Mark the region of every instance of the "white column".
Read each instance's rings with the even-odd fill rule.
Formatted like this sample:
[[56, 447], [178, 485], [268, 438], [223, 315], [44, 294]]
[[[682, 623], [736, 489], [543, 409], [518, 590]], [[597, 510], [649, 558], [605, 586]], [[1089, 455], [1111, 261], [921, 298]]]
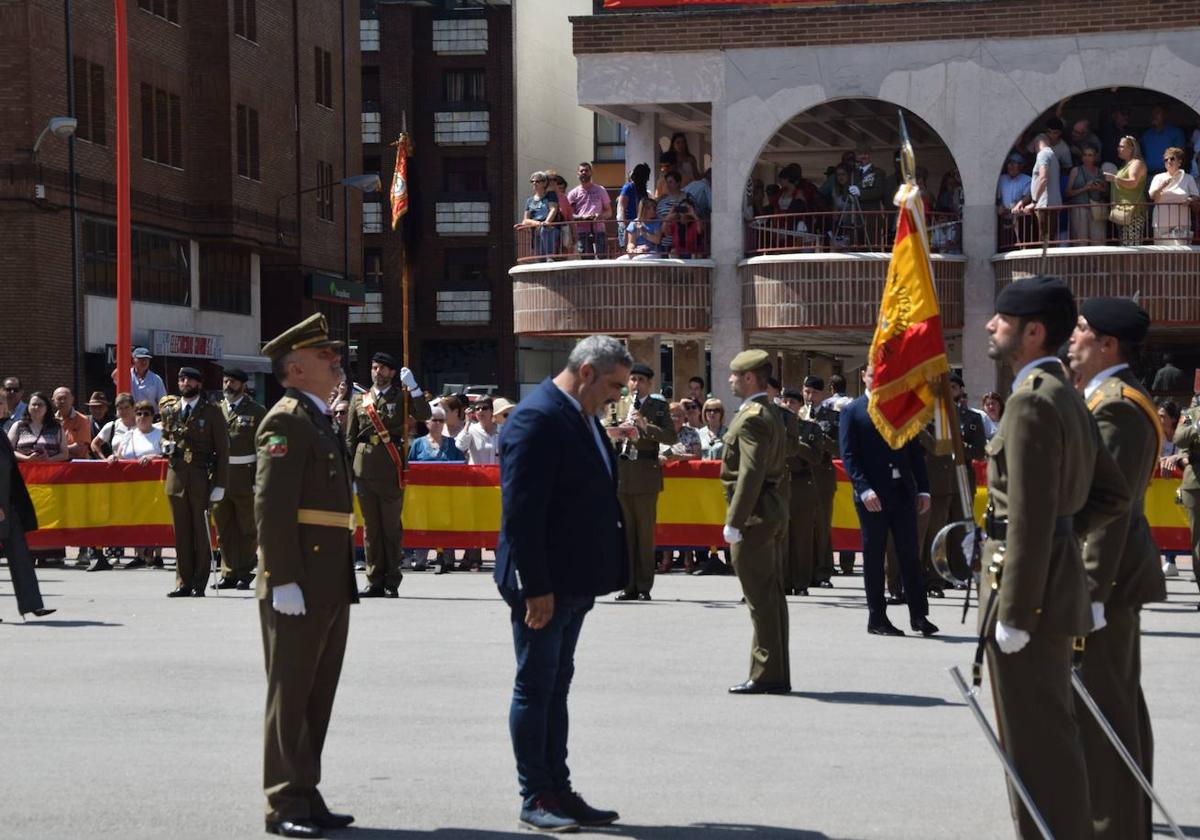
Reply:
[[714, 102], [711, 148], [713, 175], [713, 209], [711, 219], [711, 256], [714, 262], [712, 328], [710, 343], [713, 393], [723, 398], [728, 398], [728, 388], [725, 384], [733, 357], [744, 348], [741, 287], [737, 267], [743, 248], [743, 225], [742, 210], [747, 163], [743, 158], [750, 155], [739, 154], [733, 136], [736, 130], [748, 135], [756, 131], [754, 126], [735, 126], [730, 123], [727, 109]]
[[965, 271], [963, 336], [961, 341], [964, 379], [973, 404], [977, 404], [979, 395], [996, 388], [997, 372], [996, 364], [987, 356], [987, 337], [985, 326], [994, 313], [995, 275], [990, 259], [995, 251], [996, 233], [996, 213], [993, 205], [968, 205], [963, 208], [963, 250], [968, 259]]
[[646, 163], [651, 169], [650, 189], [653, 189], [660, 151], [658, 142], [659, 124], [657, 114], [649, 113], [643, 115], [638, 123], [629, 126], [625, 146], [625, 175], [639, 163]]

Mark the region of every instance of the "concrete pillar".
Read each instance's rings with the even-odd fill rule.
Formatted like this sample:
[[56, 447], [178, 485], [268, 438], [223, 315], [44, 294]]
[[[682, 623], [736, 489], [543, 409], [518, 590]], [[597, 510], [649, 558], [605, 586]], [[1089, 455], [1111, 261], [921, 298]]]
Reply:
[[628, 127], [625, 146], [625, 172], [626, 176], [639, 163], [646, 163], [651, 169], [650, 189], [654, 186], [660, 152], [659, 141], [659, 121], [656, 113], [643, 114], [639, 122]]
[[[686, 393], [688, 380], [694, 376], [704, 377], [704, 343], [700, 341], [689, 340], [673, 342], [673, 377], [675, 392], [678, 396]], [[706, 390], [710, 390], [707, 381]]]
[[654, 372], [653, 391], [657, 392], [662, 385], [661, 369], [660, 336], [656, 335], [632, 337], [627, 338], [627, 346], [635, 361], [649, 366]]
[[965, 272], [963, 335], [961, 341], [961, 356], [968, 393], [974, 397], [996, 388], [997, 366], [987, 355], [986, 324], [994, 313], [995, 275], [990, 259], [995, 251], [997, 217], [993, 205], [967, 205], [963, 211], [963, 250], [968, 259]]
[[[742, 293], [737, 264], [741, 258], [744, 244], [742, 206], [748, 155], [739, 149], [743, 146], [762, 142], [758, 132], [736, 124], [728, 109], [714, 102], [711, 142], [714, 175], [711, 226], [711, 256], [714, 262], [712, 298], [711, 365], [714, 394], [723, 399], [730, 398], [726, 382], [732, 358], [746, 346], [743, 328]], [[753, 135], [752, 140], [744, 138], [740, 146], [736, 136], [739, 132]]]

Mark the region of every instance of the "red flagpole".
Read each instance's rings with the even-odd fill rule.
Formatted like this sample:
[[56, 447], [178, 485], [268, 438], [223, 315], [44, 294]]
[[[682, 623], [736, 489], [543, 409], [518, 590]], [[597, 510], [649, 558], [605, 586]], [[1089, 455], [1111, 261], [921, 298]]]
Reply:
[[116, 384], [118, 392], [129, 392], [131, 383], [131, 247], [129, 103], [126, 13], [126, 0], [114, 0], [115, 20], [115, 77], [116, 131], [115, 145], [116, 163], [117, 222], [116, 345], [115, 351], [117, 376]]

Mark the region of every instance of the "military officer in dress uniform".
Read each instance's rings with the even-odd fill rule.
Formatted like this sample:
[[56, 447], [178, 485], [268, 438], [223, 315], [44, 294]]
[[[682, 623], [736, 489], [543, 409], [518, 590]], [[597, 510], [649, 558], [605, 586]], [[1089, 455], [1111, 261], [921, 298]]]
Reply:
[[[813, 469], [821, 458], [824, 433], [819, 425], [809, 420], [798, 420], [798, 446], [787, 458], [789, 495], [789, 509], [783, 580], [785, 594], [807, 596], [812, 577], [817, 539], [817, 517], [820, 504]], [[790, 387], [782, 390], [783, 407], [798, 419], [805, 406], [802, 392]]]
[[667, 402], [650, 391], [654, 373], [648, 365], [637, 363], [632, 366], [628, 382], [628, 393], [611, 409], [605, 422], [619, 455], [618, 478], [618, 498], [622, 511], [630, 568], [626, 589], [615, 597], [623, 601], [638, 600], [649, 601], [655, 573], [654, 555], [657, 499], [663, 487], [662, 469], [658, 456], [660, 444], [672, 445], [677, 441]]
[[791, 689], [788, 644], [788, 613], [776, 542], [789, 513], [780, 489], [786, 470], [786, 426], [767, 399], [766, 384], [771, 371], [770, 356], [762, 350], [746, 350], [733, 357], [729, 382], [733, 395], [743, 399], [725, 435], [720, 477], [728, 504], [723, 536], [731, 547], [734, 569], [741, 584], [754, 629], [749, 679], [728, 689], [733, 694], [789, 693]]
[[228, 482], [223, 499], [214, 505], [212, 515], [218, 534], [218, 542], [221, 552], [221, 580], [213, 584], [214, 588], [248, 590], [253, 579], [256, 560], [256, 533], [254, 523], [255, 439], [257, 428], [267, 410], [244, 393], [248, 375], [240, 368], [227, 368], [223, 375], [223, 400], [218, 404], [224, 417], [229, 439], [229, 465]]
[[[1138, 356], [1150, 325], [1150, 316], [1132, 300], [1121, 298], [1092, 298], [1083, 302], [1068, 352], [1072, 371], [1084, 384], [1083, 395], [1097, 423], [1102, 443], [1126, 478], [1133, 497], [1128, 513], [1088, 533], [1083, 558], [1090, 580], [1094, 630], [1087, 638], [1080, 676], [1104, 714], [1147, 778], [1153, 777], [1153, 735], [1148, 711], [1140, 685], [1140, 610], [1143, 604], [1167, 599], [1159, 552], [1145, 516], [1145, 492], [1160, 460], [1162, 433], [1156, 406], [1128, 364]], [[1093, 826], [1097, 840], [1149, 840], [1152, 834], [1151, 803], [1086, 708], [1077, 702], [1091, 796]]]
[[[403, 444], [407, 415], [421, 421], [431, 417], [431, 410], [411, 371], [385, 351], [373, 354], [371, 368], [372, 387], [364, 394], [355, 394], [351, 402], [346, 439], [352, 456], [357, 493], [364, 524], [367, 586], [358, 593], [362, 597], [397, 597], [402, 575], [402, 532], [403, 489], [400, 478], [407, 456]], [[394, 382], [398, 372], [401, 389]]]
[[267, 696], [264, 733], [264, 782], [267, 832], [287, 837], [322, 837], [322, 830], [342, 828], [353, 822], [353, 816], [331, 813], [319, 791], [322, 753], [346, 645], [350, 604], [357, 601], [353, 562], [354, 521], [350, 460], [344, 442], [336, 430], [325, 398], [342, 379], [340, 342], [329, 339], [326, 318], [316, 313], [268, 342], [261, 352], [271, 359], [274, 374], [287, 391], [259, 423], [257, 434], [257, 491], [254, 504], [259, 546], [258, 578], [256, 584], [267, 680]]
[[1200, 587], [1200, 396], [1198, 394], [1191, 407], [1183, 412], [1173, 438], [1179, 454], [1184, 456], [1183, 476], [1178, 492], [1178, 499], [1184, 508], [1189, 522], [1194, 574], [1198, 587]]
[[212, 559], [210, 531], [206, 511], [208, 505], [222, 501], [228, 482], [229, 438], [220, 408], [203, 394], [201, 373], [196, 368], [184, 366], [178, 372], [179, 397], [167, 396], [160, 401], [159, 408], [162, 419], [162, 451], [168, 462], [165, 488], [172, 514], [176, 546], [176, 587], [167, 597], [204, 596]]
[[[803, 382], [804, 407], [799, 415], [801, 419], [817, 423], [825, 433], [825, 437], [818, 442], [818, 457], [812, 468], [817, 494], [816, 525], [816, 544], [811, 583], [815, 587], [832, 588], [831, 578], [834, 573], [832, 534], [833, 503], [837, 487], [837, 475], [833, 460], [839, 456], [836, 427], [828, 417], [832, 410], [822, 411], [824, 400], [825, 382], [821, 377], [807, 376]], [[849, 551], [850, 567], [842, 566], [842, 574], [850, 574], [853, 563], [853, 553]]]
[[[1015, 769], [1057, 840], [1093, 838], [1087, 771], [1070, 678], [1073, 639], [1093, 629], [1087, 578], [1077, 537], [1127, 512], [1131, 498], [1123, 477], [1102, 445], [1095, 422], [1053, 353], [1070, 335], [1076, 320], [1075, 299], [1067, 286], [1055, 278], [1038, 276], [1014, 281], [998, 294], [995, 316], [987, 323], [990, 358], [1007, 361], [1017, 375], [997, 432], [988, 445], [988, 506], [979, 628], [991, 678], [999, 731]], [[1010, 789], [1017, 835], [1024, 840], [1039, 838], [1041, 833]]]

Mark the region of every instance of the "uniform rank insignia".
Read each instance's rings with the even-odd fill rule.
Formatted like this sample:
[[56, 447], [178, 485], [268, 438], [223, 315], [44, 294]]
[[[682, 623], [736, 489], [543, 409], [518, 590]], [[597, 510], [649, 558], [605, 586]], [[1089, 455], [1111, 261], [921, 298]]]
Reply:
[[197, 421], [197, 427], [202, 430], [205, 426], [205, 422], [206, 422], [203, 418], [199, 418]]
[[268, 456], [273, 458], [286, 456], [287, 452], [287, 438], [283, 435], [271, 435], [267, 441], [267, 450]]

